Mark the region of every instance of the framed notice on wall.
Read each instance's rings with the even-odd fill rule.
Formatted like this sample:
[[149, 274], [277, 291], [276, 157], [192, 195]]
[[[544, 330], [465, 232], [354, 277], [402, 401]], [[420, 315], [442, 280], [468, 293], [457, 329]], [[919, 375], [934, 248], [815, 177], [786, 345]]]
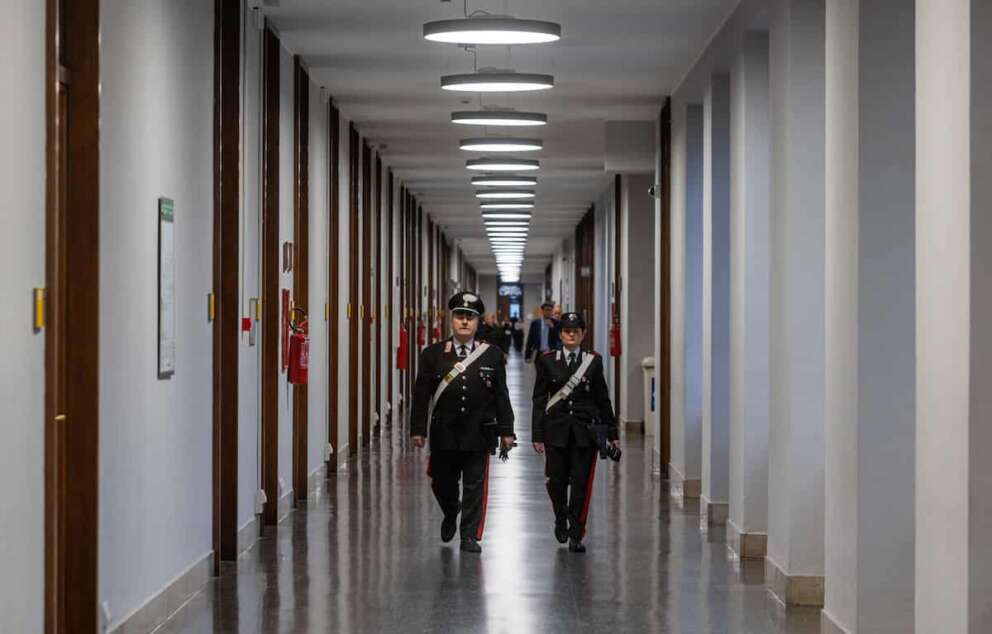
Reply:
[[175, 276], [174, 241], [174, 202], [167, 198], [159, 198], [158, 205], [158, 378], [163, 379], [173, 376], [175, 372], [176, 352]]

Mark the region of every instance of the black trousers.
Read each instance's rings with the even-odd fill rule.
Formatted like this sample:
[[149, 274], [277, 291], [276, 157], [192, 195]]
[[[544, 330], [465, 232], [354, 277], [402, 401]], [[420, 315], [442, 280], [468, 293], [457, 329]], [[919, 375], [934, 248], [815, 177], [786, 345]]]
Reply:
[[572, 434], [567, 447], [545, 445], [546, 457], [546, 486], [554, 510], [556, 526], [568, 529], [570, 538], [580, 540], [584, 537], [594, 479], [596, 463], [598, 459], [598, 449], [594, 446], [578, 447]]
[[[455, 515], [461, 510], [460, 533], [462, 538], [471, 537], [481, 541], [484, 529], [488, 492], [488, 475], [490, 456], [489, 452], [455, 451], [436, 451], [431, 453], [430, 459], [429, 474], [432, 479], [432, 490], [445, 516]], [[460, 479], [462, 483], [461, 503], [459, 501], [459, 483]]]

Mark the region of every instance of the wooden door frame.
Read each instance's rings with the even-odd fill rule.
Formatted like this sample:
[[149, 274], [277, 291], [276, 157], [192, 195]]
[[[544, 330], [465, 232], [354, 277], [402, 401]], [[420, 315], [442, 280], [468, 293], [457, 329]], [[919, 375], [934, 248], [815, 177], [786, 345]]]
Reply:
[[49, 290], [45, 338], [45, 400], [43, 428], [45, 432], [45, 631], [51, 634], [66, 632], [92, 634], [98, 630], [99, 404], [99, 267], [100, 210], [99, 206], [100, 28], [100, 3], [95, 0], [46, 1], [46, 285]]
[[262, 147], [263, 175], [262, 226], [262, 278], [261, 436], [261, 485], [266, 497], [263, 509], [263, 525], [273, 527], [277, 525], [279, 504], [278, 469], [279, 415], [278, 395], [281, 360], [279, 347], [280, 311], [279, 159], [280, 41], [267, 22], [263, 36], [263, 124]]
[[[311, 321], [317, 317], [312, 314], [309, 298], [309, 77], [299, 55], [294, 55], [294, 260], [293, 267], [294, 307], [304, 310]], [[293, 434], [292, 439], [294, 507], [305, 505], [308, 493], [308, 384], [295, 384], [292, 388]]]
[[[623, 201], [622, 194], [623, 180], [622, 175], [618, 173], [614, 179], [614, 269], [613, 308], [610, 325], [620, 328], [622, 323], [621, 301], [623, 280], [622, 273], [622, 207]], [[622, 377], [620, 355], [613, 357], [614, 373], [614, 402], [617, 418], [621, 418], [620, 408], [621, 404], [621, 381]], [[621, 347], [621, 356], [623, 352]]]
[[432, 219], [428, 215], [427, 220], [427, 266], [426, 313], [427, 335], [426, 339], [428, 346], [434, 342], [433, 338], [435, 318], [435, 250], [436, 246], [435, 235], [435, 227]]
[[372, 166], [371, 149], [366, 139], [361, 143], [362, 161], [362, 176], [361, 219], [362, 223], [361, 262], [362, 269], [361, 286], [361, 306], [359, 310], [361, 351], [361, 393], [360, 402], [362, 407], [360, 419], [362, 432], [361, 437], [362, 445], [366, 446], [370, 443], [371, 429], [371, 402], [372, 398], [371, 381], [371, 275], [371, 232], [372, 228], [371, 213], [371, 186]]
[[329, 156], [328, 168], [329, 188], [329, 246], [327, 250], [329, 278], [328, 298], [329, 312], [328, 337], [328, 357], [329, 361], [328, 384], [328, 441], [334, 452], [327, 461], [329, 473], [337, 467], [338, 440], [339, 378], [339, 334], [340, 322], [338, 308], [340, 300], [340, 248], [340, 227], [339, 208], [340, 186], [340, 113], [331, 100], [328, 106], [329, 136], [328, 140]]
[[671, 379], [671, 141], [671, 98], [667, 97], [659, 116], [660, 148], [660, 183], [661, 188], [659, 228], [660, 234], [660, 251], [658, 255], [660, 290], [660, 328], [659, 357], [656, 361], [656, 409], [658, 420], [657, 432], [660, 440], [659, 465], [662, 476], [667, 477], [671, 454], [670, 419]]
[[358, 262], [359, 258], [359, 214], [358, 209], [360, 150], [360, 139], [353, 122], [349, 126], [349, 298], [347, 314], [348, 322], [349, 357], [348, 365], [349, 397], [348, 407], [349, 411], [348, 425], [349, 429], [349, 455], [355, 455], [358, 450], [358, 370], [358, 354], [359, 332], [358, 324], [359, 280]]
[[382, 346], [383, 337], [382, 326], [384, 315], [382, 296], [383, 281], [382, 268], [382, 184], [383, 169], [381, 156], [376, 152], [375, 163], [375, 186], [374, 205], [375, 221], [374, 225], [375, 239], [374, 263], [375, 294], [371, 318], [374, 323], [375, 373], [375, 404], [374, 411], [377, 417], [374, 433], [379, 436], [382, 423], [382, 365], [383, 361]]
[[238, 471], [240, 299], [241, 103], [241, 0], [215, 0], [214, 127], [214, 169], [213, 280], [216, 313], [213, 323], [213, 526], [214, 574], [219, 575], [221, 561], [235, 561], [238, 554]]
[[387, 343], [385, 358], [385, 368], [387, 375], [387, 401], [390, 405], [387, 422], [391, 422], [395, 404], [393, 397], [393, 384], [394, 366], [393, 357], [394, 351], [393, 328], [394, 268], [395, 251], [393, 239], [394, 235], [394, 179], [391, 167], [387, 172], [387, 185], [388, 189], [387, 202], [388, 214], [387, 237], [387, 272], [385, 288], [387, 298], [385, 307], [384, 318], [386, 319]]

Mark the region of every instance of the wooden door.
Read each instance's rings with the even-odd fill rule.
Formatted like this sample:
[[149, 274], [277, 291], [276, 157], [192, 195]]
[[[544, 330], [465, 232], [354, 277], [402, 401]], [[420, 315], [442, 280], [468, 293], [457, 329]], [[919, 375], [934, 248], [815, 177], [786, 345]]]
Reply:
[[45, 632], [93, 634], [98, 630], [98, 593], [99, 387], [98, 383], [99, 317], [99, 4], [98, 0], [47, 0], [46, 45], [46, 117], [47, 121], [46, 180], [45, 405]]
[[361, 279], [362, 289], [361, 303], [359, 313], [361, 332], [362, 361], [361, 366], [361, 394], [360, 401], [362, 408], [360, 420], [362, 429], [361, 438], [363, 446], [369, 444], [371, 432], [372, 395], [371, 382], [371, 308], [372, 268], [371, 239], [372, 223], [371, 186], [372, 162], [370, 149], [367, 143], [362, 142], [362, 181], [361, 212], [362, 234], [361, 254], [362, 262], [362, 275]]
[[[294, 307], [302, 310], [311, 321], [319, 317], [312, 313], [309, 301], [309, 77], [302, 65], [300, 55], [295, 55], [294, 60], [294, 259], [293, 267]], [[305, 505], [308, 486], [308, 387], [305, 383], [292, 386], [293, 402], [293, 437], [292, 441], [294, 506]]]
[[340, 116], [332, 101], [329, 105], [329, 154], [328, 169], [329, 185], [328, 260], [329, 282], [328, 295], [329, 313], [328, 336], [328, 357], [329, 361], [328, 384], [328, 442], [335, 453], [328, 462], [329, 472], [336, 468], [339, 448], [338, 427], [339, 393], [339, 347], [340, 325], [338, 306], [340, 301], [340, 262], [339, 257], [340, 231], [339, 204], [340, 186], [339, 182], [340, 142]]
[[375, 160], [375, 198], [374, 210], [375, 216], [374, 231], [375, 235], [374, 264], [374, 295], [372, 311], [372, 320], [374, 324], [373, 346], [375, 351], [375, 361], [374, 365], [375, 377], [374, 404], [372, 411], [376, 414], [374, 434], [379, 435], [382, 417], [382, 393], [383, 335], [382, 326], [385, 315], [383, 308], [383, 279], [382, 226], [382, 208], [383, 170], [381, 157], [377, 152]]
[[[594, 307], [594, 268], [595, 246], [595, 210], [591, 207], [576, 227], [575, 234], [575, 269], [574, 273], [575, 285], [575, 310], [583, 315], [588, 333], [593, 333], [595, 320]], [[591, 349], [593, 337], [587, 336], [583, 344], [583, 349]]]
[[[613, 233], [614, 241], [614, 273], [611, 318], [610, 326], [619, 329], [622, 322], [621, 307], [622, 277], [621, 273], [622, 269], [622, 189], [623, 181], [621, 175], [617, 173], [614, 184], [614, 229]], [[614, 369], [614, 405], [618, 419], [621, 417], [620, 406], [621, 365], [619, 357], [612, 357]]]
[[349, 127], [349, 298], [347, 315], [349, 322], [349, 354], [348, 369], [349, 391], [349, 452], [353, 455], [358, 451], [358, 412], [359, 408], [358, 393], [359, 318], [358, 314], [359, 296], [359, 220], [358, 199], [359, 191], [360, 139], [353, 123]]
[[657, 431], [660, 441], [659, 465], [663, 476], [667, 477], [671, 455], [670, 419], [671, 361], [671, 217], [671, 98], [668, 97], [660, 114], [659, 128], [660, 132], [660, 167], [661, 205], [659, 222], [660, 228], [660, 251], [658, 255], [659, 268], [658, 273], [660, 284], [660, 302], [659, 357], [656, 361], [656, 389], [655, 406], [658, 422]]

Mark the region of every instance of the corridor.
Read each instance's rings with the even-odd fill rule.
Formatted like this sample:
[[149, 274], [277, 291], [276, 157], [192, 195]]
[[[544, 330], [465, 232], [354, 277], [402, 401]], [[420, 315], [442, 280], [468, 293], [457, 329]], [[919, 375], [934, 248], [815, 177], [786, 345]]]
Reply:
[[481, 556], [458, 552], [457, 541], [443, 545], [438, 536], [439, 513], [426, 476], [427, 452], [413, 449], [402, 425], [388, 426], [363, 454], [346, 463], [309, 499], [306, 509], [290, 513], [277, 528], [193, 597], [155, 634], [240, 634], [328, 632], [548, 634], [582, 632], [668, 632], [686, 634], [751, 634], [820, 632], [818, 608], [781, 609], [765, 588], [763, 561], [734, 562], [722, 527], [700, 527], [699, 502], [660, 494], [668, 484], [652, 474], [641, 434], [626, 434], [621, 463], [598, 463], [585, 555], [570, 553], [553, 539], [551, 509], [543, 486], [543, 459], [529, 446], [533, 368], [514, 353], [508, 362], [508, 382], [517, 422], [518, 445], [505, 465], [493, 458], [490, 474], [490, 496]]

